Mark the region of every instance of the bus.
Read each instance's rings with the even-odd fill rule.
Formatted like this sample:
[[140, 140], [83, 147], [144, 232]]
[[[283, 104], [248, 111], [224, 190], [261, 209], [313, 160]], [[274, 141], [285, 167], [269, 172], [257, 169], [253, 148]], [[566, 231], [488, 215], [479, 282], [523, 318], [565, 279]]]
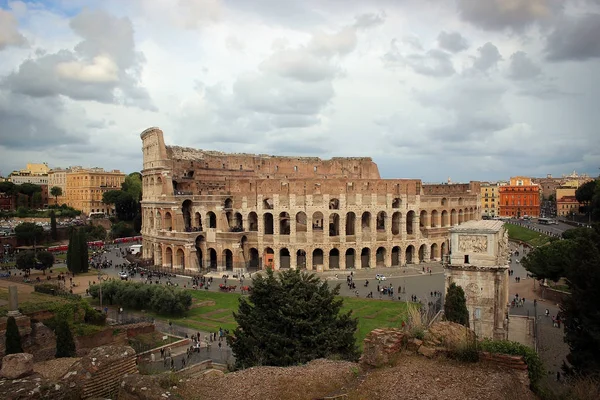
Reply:
[[89, 218], [93, 219], [106, 218], [106, 217], [105, 213], [101, 212], [90, 212], [89, 214]]
[[554, 220], [549, 218], [538, 218], [538, 223], [541, 224], [548, 225], [552, 224], [556, 224], [558, 223]]

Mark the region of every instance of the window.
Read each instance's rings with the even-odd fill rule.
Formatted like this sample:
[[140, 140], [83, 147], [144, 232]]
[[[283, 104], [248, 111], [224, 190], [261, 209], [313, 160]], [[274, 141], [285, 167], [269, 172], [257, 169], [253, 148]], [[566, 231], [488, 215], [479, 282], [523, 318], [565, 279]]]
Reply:
[[480, 308], [476, 308], [474, 312], [474, 319], [479, 320], [477, 319], [481, 319], [481, 310]]
[[298, 167], [296, 166], [294, 166], [294, 172], [297, 172], [298, 171]]
[[469, 255], [464, 255], [464, 262], [465, 264], [469, 264]]

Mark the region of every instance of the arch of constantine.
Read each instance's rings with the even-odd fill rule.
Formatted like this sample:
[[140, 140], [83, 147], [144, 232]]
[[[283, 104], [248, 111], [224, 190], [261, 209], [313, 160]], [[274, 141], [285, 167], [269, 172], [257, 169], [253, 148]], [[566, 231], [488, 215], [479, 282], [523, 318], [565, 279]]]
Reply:
[[142, 211], [143, 259], [152, 259], [154, 265], [193, 272], [209, 269], [239, 272], [267, 268], [305, 268], [309, 270], [354, 269], [373, 267], [394, 267], [414, 263], [438, 260], [449, 251], [449, 228], [465, 221], [480, 219], [479, 183], [426, 185], [417, 179], [381, 179], [377, 165], [369, 158], [334, 158], [327, 160], [309, 157], [281, 157], [265, 155], [233, 154], [165, 145], [162, 130], [150, 127], [141, 134], [143, 145], [143, 188]]

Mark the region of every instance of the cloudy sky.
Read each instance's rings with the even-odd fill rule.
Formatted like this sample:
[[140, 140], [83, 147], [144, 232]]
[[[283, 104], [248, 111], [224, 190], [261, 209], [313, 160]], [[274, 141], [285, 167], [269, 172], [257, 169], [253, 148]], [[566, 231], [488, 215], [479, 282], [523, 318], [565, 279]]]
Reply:
[[81, 0], [0, 1], [0, 174], [6, 175], [30, 162], [48, 162], [52, 168], [78, 165], [120, 169], [129, 172], [141, 169], [141, 131], [153, 125], [163, 129], [167, 143], [213, 150], [287, 155], [338, 156], [370, 156], [378, 163], [382, 177], [419, 178], [426, 182], [508, 179], [511, 175], [560, 175], [574, 170], [598, 175], [600, 164], [600, 0]]

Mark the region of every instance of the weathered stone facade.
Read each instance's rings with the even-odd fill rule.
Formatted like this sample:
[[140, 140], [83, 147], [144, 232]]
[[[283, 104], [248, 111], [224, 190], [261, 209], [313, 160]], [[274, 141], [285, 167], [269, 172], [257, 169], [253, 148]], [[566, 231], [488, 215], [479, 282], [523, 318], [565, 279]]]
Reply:
[[465, 221], [480, 219], [479, 183], [439, 185], [424, 185], [417, 179], [381, 179], [377, 166], [370, 158], [335, 158], [328, 160], [306, 157], [284, 157], [214, 152], [165, 145], [162, 130], [150, 127], [141, 134], [143, 145], [143, 227], [143, 258], [152, 259], [155, 265], [178, 270], [200, 271], [208, 268], [224, 271], [240, 272], [266, 268], [305, 268], [311, 270], [346, 269], [382, 266], [389, 267], [441, 259], [448, 251], [448, 229]]
[[465, 291], [467, 308], [469, 312], [469, 323], [472, 330], [481, 338], [490, 338], [501, 340], [508, 338], [508, 272], [509, 268], [508, 261], [509, 254], [508, 243], [508, 234], [501, 221], [489, 220], [471, 221], [450, 229], [450, 246], [452, 250], [449, 262], [446, 266], [446, 290], [453, 281]]

